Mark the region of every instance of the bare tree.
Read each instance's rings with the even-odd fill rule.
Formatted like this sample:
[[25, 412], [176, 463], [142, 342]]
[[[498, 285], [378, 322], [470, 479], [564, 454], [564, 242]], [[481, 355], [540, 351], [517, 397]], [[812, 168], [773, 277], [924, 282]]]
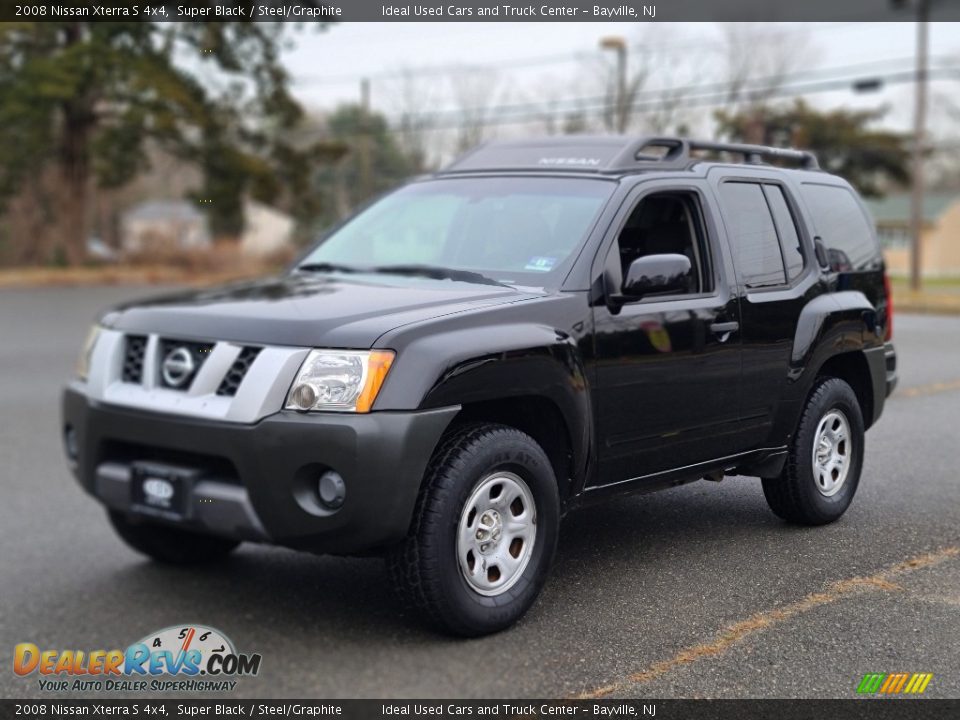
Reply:
[[643, 66], [644, 81], [642, 87], [636, 88], [631, 99], [629, 123], [638, 126], [644, 133], [657, 134], [676, 132], [689, 122], [688, 112], [683, 102], [684, 93], [703, 76], [709, 58], [698, 48], [678, 45], [674, 33], [664, 27], [648, 26], [637, 42], [633, 51], [634, 63]]
[[960, 137], [957, 133], [957, 129], [960, 125], [960, 104], [951, 92], [935, 91], [931, 94], [930, 113], [930, 135], [937, 138], [935, 151], [931, 148], [926, 161], [926, 180], [930, 188], [942, 191], [955, 191], [960, 188]]
[[532, 92], [528, 94], [527, 101], [532, 105], [539, 105], [537, 124], [542, 131], [549, 135], [582, 133], [597, 129], [591, 121], [590, 100], [591, 92], [595, 93], [596, 81], [583, 72], [582, 57], [579, 62], [561, 76], [545, 75], [539, 78]]
[[792, 29], [779, 29], [752, 23], [728, 23], [723, 25], [722, 65], [724, 72], [723, 81], [727, 84], [725, 108], [727, 112], [740, 112], [761, 106], [768, 102], [785, 83], [791, 73], [810, 65], [813, 53], [809, 35]]
[[683, 88], [697, 79], [707, 58], [695, 50], [679, 52], [673, 40], [674, 33], [665, 26], [646, 26], [644, 31], [630, 43], [627, 58], [627, 74], [624, 85], [624, 97], [618, 102], [618, 82], [610, 56], [604, 56], [602, 63], [593, 67], [594, 77], [606, 77], [606, 93], [601, 116], [602, 127], [609, 133], [623, 127], [626, 132], [640, 130], [646, 133], [661, 133], [672, 131], [685, 122], [682, 102]]
[[394, 119], [393, 126], [400, 148], [407, 156], [417, 171], [427, 170], [436, 159], [430, 156], [430, 139], [434, 133], [434, 123], [429, 111], [436, 105], [439, 98], [435, 83], [429, 82], [415, 71], [409, 68], [404, 68], [398, 73], [397, 77], [384, 85], [384, 91]]
[[497, 104], [505, 101], [507, 93], [502, 89], [500, 77], [495, 69], [475, 67], [461, 67], [453, 71], [450, 77], [452, 97], [459, 116], [456, 144], [458, 151], [464, 151], [476, 145], [486, 137], [491, 124], [492, 110]]

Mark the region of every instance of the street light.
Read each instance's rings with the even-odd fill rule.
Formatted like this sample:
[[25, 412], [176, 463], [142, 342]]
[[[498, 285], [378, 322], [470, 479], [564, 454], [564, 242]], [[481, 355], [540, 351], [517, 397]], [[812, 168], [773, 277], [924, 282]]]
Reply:
[[627, 82], [627, 41], [621, 36], [609, 36], [601, 38], [599, 46], [603, 50], [610, 50], [616, 53], [617, 66], [616, 99], [615, 105], [616, 111], [616, 119], [615, 126], [618, 133], [625, 133], [628, 119], [626, 90]]

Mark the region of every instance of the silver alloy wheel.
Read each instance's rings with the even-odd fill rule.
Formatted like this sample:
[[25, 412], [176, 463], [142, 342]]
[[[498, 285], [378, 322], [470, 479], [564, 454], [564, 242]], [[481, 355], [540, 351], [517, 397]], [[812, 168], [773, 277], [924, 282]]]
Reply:
[[526, 483], [514, 473], [498, 471], [481, 480], [463, 507], [459, 524], [457, 540], [457, 556], [464, 578], [473, 590], [484, 596], [496, 596], [506, 591], [520, 579], [530, 559], [536, 538], [536, 507], [532, 493]]
[[834, 496], [842, 487], [848, 475], [853, 458], [853, 452], [849, 421], [843, 412], [837, 409], [832, 409], [826, 413], [820, 421], [815, 434], [812, 454], [814, 479], [819, 492], [826, 497]]

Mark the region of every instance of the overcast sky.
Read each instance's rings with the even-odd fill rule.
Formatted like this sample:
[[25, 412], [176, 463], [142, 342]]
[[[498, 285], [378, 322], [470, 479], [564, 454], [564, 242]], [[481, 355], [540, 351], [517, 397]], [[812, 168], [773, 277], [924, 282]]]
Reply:
[[[342, 102], [357, 102], [361, 77], [372, 78], [372, 107], [389, 115], [398, 111], [399, 80], [390, 76], [400, 69], [428, 69], [420, 81], [429, 92], [431, 108], [451, 106], [454, 88], [447, 69], [466, 65], [494, 67], [496, 103], [576, 97], [604, 92], [597, 75], [604, 56], [596, 50], [601, 37], [614, 35], [655, 46], [658, 57], [688, 68], [674, 80], [666, 70], [656, 72], [668, 83], [687, 85], [716, 79], [725, 37], [723, 28], [714, 23], [556, 23], [357, 23], [336, 25], [322, 33], [307, 29], [296, 36], [294, 49], [286, 54], [296, 93], [310, 108], [329, 109]], [[800, 72], [877, 62], [876, 71], [907, 68], [915, 47], [914, 24], [882, 23], [830, 23], [786, 24], [756, 23], [752, 29], [761, 36], [786, 37], [804, 56]], [[816, 94], [809, 99], [822, 106], [852, 105], [870, 107], [886, 103], [893, 107], [886, 123], [906, 129], [912, 119], [911, 85], [888, 85], [878, 92], [856, 95], [849, 91]], [[960, 68], [960, 29], [956, 24], [934, 23], [931, 28], [931, 57], [948, 59]], [[960, 95], [960, 79], [932, 84], [933, 121], [939, 134], [950, 135], [954, 124], [940, 105]], [[582, 70], [586, 61], [594, 68], [592, 76]], [[710, 107], [697, 110], [708, 116]]]

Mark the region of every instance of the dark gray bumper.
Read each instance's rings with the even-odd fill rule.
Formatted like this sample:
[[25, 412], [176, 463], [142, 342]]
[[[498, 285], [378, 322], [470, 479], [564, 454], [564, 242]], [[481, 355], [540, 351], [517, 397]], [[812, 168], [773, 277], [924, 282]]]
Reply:
[[[72, 387], [63, 396], [63, 425], [74, 432], [76, 456], [70, 465], [84, 489], [108, 506], [121, 511], [131, 511], [130, 471], [135, 462], [150, 461], [196, 470], [197, 479], [191, 483], [188, 507], [181, 524], [194, 530], [243, 539], [264, 541], [317, 552], [356, 553], [387, 546], [401, 539], [408, 529], [423, 473], [439, 438], [459, 409], [454, 407], [422, 412], [381, 412], [354, 414], [280, 412], [250, 426], [147, 413], [94, 404]], [[315, 497], [317, 478], [331, 468], [346, 481], [344, 505], [335, 511], [324, 508]]]
[[874, 424], [882, 414], [886, 400], [893, 391], [897, 383], [896, 360], [896, 353], [894, 347], [890, 342], [883, 345], [865, 349], [864, 352], [869, 370], [873, 401], [872, 416], [864, 418], [868, 428]]
[[889, 397], [893, 392], [898, 384], [897, 357], [895, 348], [892, 343], [886, 343], [884, 347], [885, 370], [886, 392], [886, 397]]

